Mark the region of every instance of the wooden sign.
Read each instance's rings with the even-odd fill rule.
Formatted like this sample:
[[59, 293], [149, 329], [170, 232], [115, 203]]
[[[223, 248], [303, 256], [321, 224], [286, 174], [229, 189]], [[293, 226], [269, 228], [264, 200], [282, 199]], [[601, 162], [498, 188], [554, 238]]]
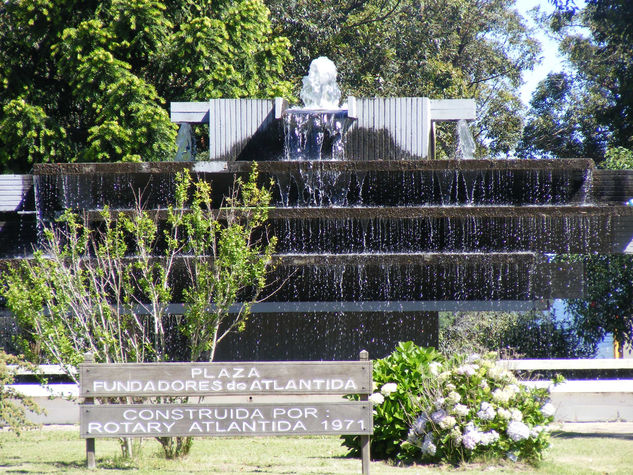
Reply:
[[107, 405], [82, 405], [80, 415], [80, 435], [84, 438], [117, 437], [193, 436], [319, 435], [371, 434], [373, 429], [373, 417], [370, 403], [366, 401], [356, 402], [347, 401], [330, 403], [204, 404]]
[[133, 364], [80, 364], [80, 397], [104, 397], [129, 396], [137, 397], [166, 396], [240, 395], [275, 394], [370, 394], [372, 390], [372, 364], [368, 361], [338, 362], [250, 362], [228, 363], [155, 363]]

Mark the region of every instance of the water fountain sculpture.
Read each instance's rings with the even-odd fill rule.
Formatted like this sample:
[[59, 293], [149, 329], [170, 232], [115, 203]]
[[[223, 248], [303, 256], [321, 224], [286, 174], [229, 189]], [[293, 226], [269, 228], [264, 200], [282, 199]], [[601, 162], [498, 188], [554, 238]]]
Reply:
[[[34, 229], [35, 209], [39, 220], [52, 220], [64, 207], [97, 211], [107, 203], [112, 209], [133, 207], [137, 190], [143, 190], [146, 207], [160, 209], [169, 204], [175, 171], [187, 169], [202, 179], [212, 180], [217, 194], [227, 190], [235, 174], [247, 174], [252, 161], [257, 159], [262, 180], [274, 180], [274, 207], [270, 214], [270, 231], [278, 237], [277, 266], [270, 281], [290, 280], [270, 299], [255, 306], [246, 332], [223, 342], [217, 352], [217, 359], [356, 359], [359, 349], [368, 349], [374, 358], [385, 355], [399, 340], [413, 340], [421, 344], [434, 344], [437, 339], [437, 312], [463, 310], [524, 310], [547, 307], [550, 299], [582, 296], [584, 271], [580, 265], [553, 263], [549, 255], [563, 253], [630, 252], [633, 233], [633, 208], [623, 205], [633, 194], [633, 174], [596, 171], [592, 160], [434, 160], [434, 123], [443, 120], [471, 120], [476, 117], [473, 100], [431, 100], [427, 98], [348, 98], [341, 108], [330, 64], [321, 59], [304, 82], [304, 99], [311, 108], [291, 109], [284, 100], [216, 99], [205, 102], [171, 104], [172, 121], [183, 124], [206, 123], [209, 127], [209, 156], [195, 161], [130, 164], [43, 164], [34, 166], [32, 178], [23, 178], [21, 205], [5, 213], [29, 217], [23, 227]], [[312, 100], [324, 76], [329, 82], [326, 103]], [[19, 251], [15, 247], [3, 249], [5, 255]], [[472, 154], [471, 147], [465, 147], [462, 155]]]

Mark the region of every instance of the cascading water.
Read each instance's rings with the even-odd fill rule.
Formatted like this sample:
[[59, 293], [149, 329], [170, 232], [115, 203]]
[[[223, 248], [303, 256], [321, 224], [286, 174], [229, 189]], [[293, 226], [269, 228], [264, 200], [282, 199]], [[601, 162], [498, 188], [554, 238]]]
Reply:
[[[217, 359], [356, 359], [361, 348], [369, 349], [372, 359], [386, 355], [399, 340], [415, 340], [423, 345], [437, 342], [437, 311], [541, 308], [544, 300], [579, 295], [583, 270], [549, 261], [544, 255], [560, 253], [621, 252], [633, 226], [633, 207], [593, 205], [589, 198], [615, 192], [605, 184], [591, 189], [593, 178], [611, 176], [601, 170], [592, 175], [593, 163], [587, 160], [432, 160], [413, 145], [422, 134], [423, 105], [433, 108], [433, 101], [423, 98], [360, 99], [341, 106], [334, 65], [324, 57], [315, 61], [304, 81], [303, 108], [277, 109], [277, 101], [219, 99], [197, 104], [208, 108], [210, 139], [222, 146], [212, 162], [38, 165], [33, 169], [38, 218], [52, 222], [66, 205], [93, 214], [107, 204], [112, 210], [132, 207], [140, 194], [148, 211], [159, 211], [172, 203], [174, 174], [184, 169], [213, 182], [214, 204], [219, 207], [236, 174], [247, 175], [252, 160], [257, 160], [262, 182], [276, 181], [268, 231], [278, 238], [276, 268], [269, 282], [271, 288], [286, 282], [268, 301], [256, 305], [246, 331], [223, 341]], [[179, 145], [185, 160], [194, 143], [184, 126]], [[473, 158], [474, 149], [462, 133], [460, 158]], [[285, 151], [280, 150], [282, 144], [280, 116], [285, 122]], [[358, 119], [346, 135], [352, 115]], [[243, 132], [249, 128], [271, 132], [267, 133]], [[626, 190], [627, 201], [633, 193]]]
[[458, 140], [457, 147], [457, 158], [468, 159], [474, 159], [474, 155], [476, 147], [475, 142], [466, 120], [461, 119], [457, 123], [457, 136]]

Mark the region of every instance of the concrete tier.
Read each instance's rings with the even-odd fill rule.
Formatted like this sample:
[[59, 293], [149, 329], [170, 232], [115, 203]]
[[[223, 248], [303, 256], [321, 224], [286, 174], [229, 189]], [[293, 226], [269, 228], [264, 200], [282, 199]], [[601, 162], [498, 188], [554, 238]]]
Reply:
[[[593, 163], [589, 160], [568, 160], [368, 161], [300, 161], [262, 162], [258, 164], [263, 183], [274, 181], [274, 206], [394, 206], [475, 204], [486, 205], [505, 205], [583, 203], [590, 200], [590, 185]], [[40, 164], [33, 168], [40, 214], [45, 218], [54, 215], [55, 211], [69, 207], [77, 209], [100, 209], [106, 204], [115, 209], [132, 208], [140, 196], [148, 209], [168, 206], [173, 192], [174, 173], [187, 169], [201, 178], [214, 181], [215, 201], [218, 205], [232, 183], [234, 174], [245, 175], [252, 166], [252, 162], [183, 162], [178, 163], [106, 164]]]

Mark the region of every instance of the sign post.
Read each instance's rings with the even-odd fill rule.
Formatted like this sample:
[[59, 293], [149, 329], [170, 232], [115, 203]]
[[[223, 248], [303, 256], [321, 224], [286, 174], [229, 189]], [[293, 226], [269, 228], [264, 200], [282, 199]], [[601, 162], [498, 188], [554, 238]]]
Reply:
[[[373, 412], [368, 397], [372, 390], [372, 363], [364, 350], [359, 361], [343, 361], [187, 363], [95, 364], [91, 354], [86, 354], [85, 363], [80, 366], [80, 395], [85, 401], [80, 407], [80, 436], [86, 439], [87, 468], [95, 468], [95, 439], [119, 437], [233, 436], [311, 435], [360, 435], [363, 473], [369, 474], [369, 452], [370, 436], [373, 431]], [[95, 404], [95, 398], [115, 398], [119, 400], [140, 400], [172, 398], [173, 403]], [[341, 398], [349, 394], [360, 394], [360, 400], [352, 401]], [[188, 403], [195, 395], [197, 403]]]

